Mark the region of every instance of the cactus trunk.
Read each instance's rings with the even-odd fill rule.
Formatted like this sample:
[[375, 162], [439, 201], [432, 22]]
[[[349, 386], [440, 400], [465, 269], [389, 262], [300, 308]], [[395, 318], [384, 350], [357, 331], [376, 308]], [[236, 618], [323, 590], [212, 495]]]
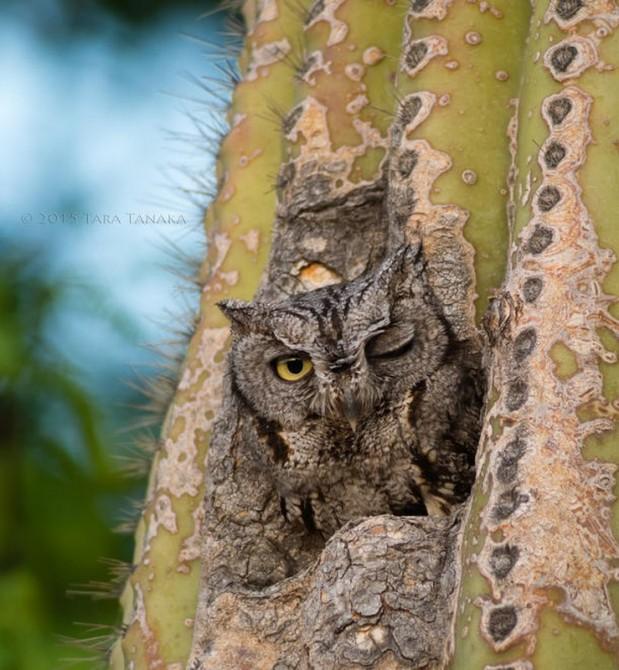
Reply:
[[489, 317], [494, 343], [491, 371], [492, 403], [487, 412], [479, 456], [479, 475], [464, 535], [463, 570], [455, 636], [454, 668], [486, 667], [543, 668], [619, 668], [618, 649], [616, 566], [618, 557], [615, 471], [618, 460], [616, 431], [617, 323], [615, 319], [617, 228], [612, 211], [617, 208], [617, 194], [609, 185], [619, 183], [616, 141], [619, 125], [614, 109], [619, 93], [619, 79], [613, 68], [619, 58], [618, 9], [610, 2], [571, 2], [557, 0], [535, 3], [525, 50], [519, 98], [511, 250], [503, 292], [496, 299]]
[[[218, 192], [205, 217], [209, 248], [203, 267], [200, 317], [165, 424], [136, 538], [135, 566], [123, 593], [124, 630], [111, 652], [111, 669], [353, 668], [360, 667], [542, 670], [619, 667], [617, 505], [615, 499], [618, 334], [619, 234], [615, 220], [619, 197], [619, 34], [619, 9], [612, 0], [412, 0], [407, 7], [391, 0], [320, 0], [296, 3], [285, 0], [246, 0], [243, 10], [248, 29], [229, 116], [230, 128], [217, 157]], [[430, 276], [456, 334], [475, 338], [488, 355], [489, 387], [474, 489], [467, 507], [451, 519], [397, 519], [382, 516], [336, 534], [323, 551], [271, 528], [267, 544], [286, 546], [298, 572], [263, 592], [236, 592], [221, 574], [241, 576], [247, 558], [237, 554], [252, 529], [247, 511], [268, 508], [259, 484], [249, 481], [238, 491], [204, 469], [208, 443], [213, 471], [230, 464], [229, 434], [233, 419], [223, 372], [229, 330], [214, 304], [223, 297], [272, 297], [352, 278], [402, 241], [422, 238]], [[432, 594], [428, 611], [421, 606], [424, 583]], [[263, 546], [256, 561], [278, 563]], [[367, 598], [382, 593], [381, 607], [374, 612]]]

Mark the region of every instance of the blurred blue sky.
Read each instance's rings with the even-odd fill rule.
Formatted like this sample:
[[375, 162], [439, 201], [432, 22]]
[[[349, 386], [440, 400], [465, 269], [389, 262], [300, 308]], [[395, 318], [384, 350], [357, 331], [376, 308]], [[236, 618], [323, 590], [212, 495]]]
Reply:
[[[213, 73], [213, 59], [204, 55], [207, 47], [181, 33], [218, 42], [222, 24], [220, 15], [199, 19], [196, 8], [162, 13], [145, 28], [131, 28], [113, 16], [99, 13], [90, 30], [65, 30], [67, 20], [59, 3], [50, 1], [9, 5], [0, 24], [0, 145], [5, 159], [0, 166], [0, 223], [6, 243], [34, 245], [52, 273], [60, 275], [71, 291], [79, 293], [87, 286], [88, 310], [77, 296], [73, 309], [64, 310], [56, 327], [62, 349], [81, 369], [102, 366], [108, 369], [149, 360], [149, 353], [136, 347], [138, 342], [156, 342], [168, 337], [163, 324], [196, 299], [178, 288], [179, 279], [162, 267], [169, 264], [166, 240], [192, 255], [201, 253], [200, 208], [179, 190], [196, 188], [192, 178], [210, 179], [212, 159], [203, 146], [186, 139], [197, 134], [191, 115], [208, 122], [207, 109], [193, 99], [208, 101], [208, 95], [190, 80]], [[109, 325], [122, 321], [124, 334]]]

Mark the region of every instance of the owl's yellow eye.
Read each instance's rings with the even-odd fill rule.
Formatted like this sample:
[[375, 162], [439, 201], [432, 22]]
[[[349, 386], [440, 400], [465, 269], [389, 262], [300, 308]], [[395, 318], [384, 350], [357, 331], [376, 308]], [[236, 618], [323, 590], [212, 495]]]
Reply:
[[280, 378], [286, 381], [293, 382], [301, 380], [305, 377], [312, 371], [313, 367], [311, 359], [299, 356], [286, 356], [275, 361], [275, 371]]

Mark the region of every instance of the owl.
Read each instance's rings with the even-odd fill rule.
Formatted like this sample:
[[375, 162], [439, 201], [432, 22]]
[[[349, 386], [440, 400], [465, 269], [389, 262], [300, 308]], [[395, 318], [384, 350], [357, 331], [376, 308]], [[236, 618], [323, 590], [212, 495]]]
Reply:
[[421, 245], [400, 247], [375, 269], [353, 280], [296, 295], [277, 303], [228, 300], [219, 305], [232, 324], [232, 345], [229, 357], [230, 382], [244, 420], [251, 427], [251, 449], [272, 478], [285, 519], [327, 537], [351, 519], [386, 513], [401, 515], [444, 515], [467, 497], [474, 477], [475, 452], [480, 430], [480, 411], [484, 388], [479, 352], [470, 340], [456, 340], [427, 279]]

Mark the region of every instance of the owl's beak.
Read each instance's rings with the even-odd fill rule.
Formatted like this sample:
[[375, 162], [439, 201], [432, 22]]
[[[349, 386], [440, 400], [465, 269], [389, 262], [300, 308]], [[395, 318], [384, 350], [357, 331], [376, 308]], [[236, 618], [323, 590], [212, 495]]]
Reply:
[[356, 397], [351, 392], [346, 392], [343, 399], [343, 408], [344, 414], [350, 425], [352, 430], [355, 432], [361, 415], [361, 405]]

